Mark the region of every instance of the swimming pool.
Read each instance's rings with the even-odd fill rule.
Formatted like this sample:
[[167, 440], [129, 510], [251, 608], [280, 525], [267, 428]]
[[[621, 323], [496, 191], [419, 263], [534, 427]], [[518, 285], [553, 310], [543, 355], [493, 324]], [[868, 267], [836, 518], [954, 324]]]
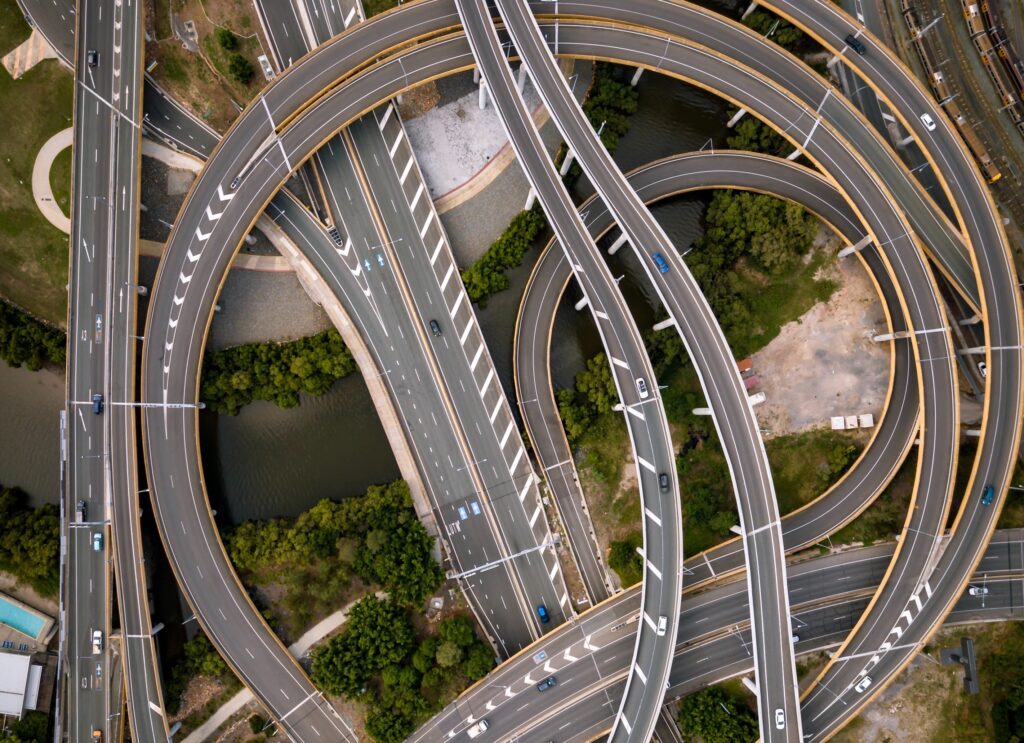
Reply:
[[0, 622], [24, 634], [37, 639], [45, 624], [45, 619], [12, 602], [0, 593]]

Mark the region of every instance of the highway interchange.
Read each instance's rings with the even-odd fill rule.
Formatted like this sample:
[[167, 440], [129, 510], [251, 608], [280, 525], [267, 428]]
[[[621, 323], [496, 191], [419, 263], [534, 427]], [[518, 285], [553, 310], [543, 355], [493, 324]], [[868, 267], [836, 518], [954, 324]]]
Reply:
[[[465, 422], [489, 418], [490, 461], [506, 461], [496, 481], [513, 483], [519, 501], [537, 503], [536, 477], [527, 457], [504, 451], [513, 422], [499, 384], [487, 404], [485, 369], [476, 376], [470, 353], [490, 359], [459, 282], [433, 268], [431, 227], [445, 240], [432, 208], [416, 220], [418, 197], [391, 159], [401, 142], [384, 138], [391, 96], [428, 79], [479, 65], [519, 158], [552, 222], [605, 340], [623, 404], [644, 493], [646, 577], [640, 592], [644, 620], [615, 698], [623, 701], [592, 730], [645, 740], [656, 723], [675, 645], [681, 581], [684, 591], [700, 570], [705, 581], [747, 566], [748, 587], [772, 586], [767, 597], [758, 593], [745, 609], [753, 617], [755, 659], [774, 658], [765, 670], [780, 701], [759, 694], [763, 738], [825, 738], [859, 711], [914, 655], [950, 611], [981, 558], [1005, 495], [1020, 437], [1020, 301], [1004, 232], [986, 187], [950, 125], [917, 81], [869, 34], [869, 55], [849, 60], [915, 133], [953, 205], [956, 225], [944, 217], [880, 137], [825, 80], [744, 28], [690, 5], [654, 1], [631, 3], [626, 9], [604, 1], [533, 3], [535, 13], [571, 13], [591, 21], [540, 18], [537, 28], [522, 4], [500, 3], [515, 38], [527, 47], [544, 33], [558, 55], [595, 57], [656, 69], [721, 94], [779, 129], [806, 156], [826, 173], [844, 204], [832, 211], [848, 225], [833, 224], [863, 254], [886, 298], [893, 331], [909, 330], [893, 341], [893, 383], [879, 434], [848, 476], [808, 508], [780, 521], [768, 475], [757, 496], [736, 491], [745, 541], [754, 542], [749, 524], [774, 543], [743, 549], [734, 541], [680, 570], [682, 538], [678, 498], [658, 498], [657, 473], [670, 473], [670, 493], [678, 493], [672, 449], [652, 370], [634, 324], [585, 224], [559, 185], [503, 58], [508, 52], [482, 3], [423, 0], [354, 27], [321, 46], [270, 85], [239, 118], [213, 155], [182, 209], [155, 287], [145, 335], [142, 391], [145, 462], [163, 539], [180, 584], [218, 648], [294, 739], [351, 738], [351, 730], [315, 689], [253, 608], [225, 558], [204, 493], [195, 432], [198, 371], [214, 302], [236, 248], [273, 197], [270, 216], [286, 216], [290, 197], [274, 194], [287, 177], [329, 140], [345, 144], [348, 168], [371, 219], [360, 222], [334, 200], [335, 223], [345, 226], [332, 266], [321, 257], [330, 238], [307, 221], [303, 240], [310, 246], [306, 257], [323, 271], [348, 274], [333, 290], [348, 294], [348, 312], [371, 334], [367, 318], [383, 304], [367, 295], [369, 269], [356, 293], [360, 263], [344, 265], [342, 250], [354, 245], [385, 256], [395, 275], [374, 272], [406, 300], [387, 309], [410, 333], [408, 356], [430, 367], [437, 408], [456, 413], [448, 417], [455, 438]], [[915, 505], [868, 608], [798, 710], [783, 551], [803, 546], [854, 518], [888, 482], [917, 432], [920, 441]], [[947, 315], [923, 250], [983, 318], [988, 375], [982, 436], [967, 495], [947, 536], [958, 436], [957, 378]], [[523, 55], [542, 95], [585, 168], [602, 166], [574, 115], [542, 42]], [[542, 560], [519, 560], [505, 573], [517, 592], [523, 630], [503, 651], [510, 654], [539, 634], [527, 592], [559, 611], [566, 595]], [[506, 559], [523, 547], [536, 549], [557, 568], [544, 517], [523, 505], [524, 514], [490, 520], [473, 538], [499, 540], [504, 530], [529, 526], [515, 541], [505, 534], [496, 554]], [[841, 54], [854, 22], [828, 3], [769, 3]], [[619, 190], [604, 205], [633, 240], [646, 246], [668, 244], [642, 215], [632, 224], [625, 216], [641, 199], [622, 179], [607, 169], [593, 180]], [[441, 355], [427, 352], [426, 312], [417, 304], [432, 290], [455, 322], [459, 348], [441, 370]], [[755, 466], [764, 459], [755, 420], [745, 403], [732, 409], [709, 393], [721, 432], [722, 420], [750, 427], [755, 448], [729, 456], [735, 482], [737, 465]], [[660, 295], [679, 325], [703, 300], [670, 284], [686, 274], [671, 245], [663, 248], [674, 270]], [[159, 685], [147, 682], [153, 670], [133, 671], [126, 652], [134, 732], [144, 698], [160, 721]], [[139, 607], [137, 632], [121, 616], [125, 636], [142, 640], [137, 656], [153, 660], [143, 582], [138, 577], [128, 607]], [[121, 381], [106, 382], [107, 401], [133, 400], [128, 352], [120, 356]], [[105, 444], [112, 468], [132, 471], [120, 489], [134, 496], [133, 451], [119, 461], [115, 439]], [[397, 221], [387, 224], [373, 202], [398, 193], [409, 207]], [[130, 554], [139, 537], [112, 510], [119, 557]], [[709, 364], [719, 363], [713, 379], [740, 382], [725, 346]], [[717, 175], [686, 187], [753, 187]], [[455, 393], [446, 377], [459, 357], [468, 374]], [[367, 173], [368, 154], [388, 155], [388, 173]], [[129, 143], [117, 144], [137, 181], [138, 156]], [[995, 508], [980, 506], [980, 490], [991, 483], [997, 492]], [[434, 519], [445, 524], [445, 508], [455, 507], [433, 492]], [[544, 370], [531, 372], [537, 395], [549, 394]], [[133, 431], [130, 405], [110, 425]], [[875, 681], [868, 695], [851, 688], [869, 672]], [[117, 279], [95, 277], [112, 303]], [[569, 269], [547, 269], [560, 293]], [[767, 719], [782, 707], [788, 721], [779, 731]], [[388, 371], [391, 395], [401, 409], [402, 388]], [[488, 732], [489, 739], [507, 736], [520, 719]], [[478, 480], [468, 490], [492, 496], [495, 485]], [[78, 307], [88, 280], [72, 277]], [[655, 618], [668, 615], [669, 632], [655, 634]], [[131, 346], [133, 321], [114, 350]], [[939, 126], [932, 131], [919, 119], [928, 110]], [[415, 440], [414, 425], [404, 409], [406, 438]], [[650, 399], [635, 382], [642, 377], [655, 393]], [[122, 285], [133, 289], [135, 258]], [[499, 642], [505, 630], [482, 621]], [[470, 43], [459, 32], [447, 33], [464, 21]], [[76, 103], [76, 134], [93, 130], [81, 125]], [[378, 367], [388, 369], [390, 360], [379, 352]], [[403, 41], [421, 39], [415, 48], [399, 48]], [[196, 154], [208, 154], [208, 145], [192, 145]], [[138, 102], [132, 115], [107, 117], [138, 120]], [[69, 460], [69, 478], [74, 493], [75, 474]]]

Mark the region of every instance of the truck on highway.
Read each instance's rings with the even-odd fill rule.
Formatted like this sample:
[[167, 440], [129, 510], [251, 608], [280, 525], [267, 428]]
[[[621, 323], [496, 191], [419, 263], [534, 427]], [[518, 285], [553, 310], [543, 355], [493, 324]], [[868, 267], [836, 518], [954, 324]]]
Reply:
[[489, 728], [489, 724], [486, 719], [483, 719], [466, 730], [468, 737], [472, 739], [477, 737]]

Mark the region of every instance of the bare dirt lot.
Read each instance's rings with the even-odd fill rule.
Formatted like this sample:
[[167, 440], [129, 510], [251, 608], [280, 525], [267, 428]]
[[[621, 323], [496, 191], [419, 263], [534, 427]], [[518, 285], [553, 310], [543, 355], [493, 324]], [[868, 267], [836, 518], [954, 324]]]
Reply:
[[871, 342], [872, 335], [886, 332], [885, 315], [873, 283], [860, 261], [851, 257], [833, 263], [827, 270], [839, 287], [828, 302], [817, 305], [798, 320], [783, 327], [782, 332], [763, 349], [753, 355], [754, 369], [760, 381], [759, 390], [765, 393], [767, 400], [756, 408], [758, 419], [774, 436], [828, 426], [830, 416], [872, 413], [877, 420], [884, 404], [889, 382], [890, 356], [888, 344]]

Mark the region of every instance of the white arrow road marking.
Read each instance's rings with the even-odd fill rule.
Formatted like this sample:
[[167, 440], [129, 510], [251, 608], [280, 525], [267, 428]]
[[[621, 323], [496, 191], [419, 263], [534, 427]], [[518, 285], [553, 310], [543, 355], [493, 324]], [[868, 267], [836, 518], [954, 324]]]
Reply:
[[487, 701], [486, 707], [487, 711], [492, 711], [497, 707], [491, 701]]
[[206, 208], [206, 214], [208, 219], [212, 221], [219, 220], [223, 213], [223, 212], [218, 213], [214, 213], [209, 205]]
[[505, 695], [507, 698], [511, 698], [515, 695], [514, 694], [511, 689], [511, 687], [506, 687], [505, 691]]
[[571, 648], [567, 648], [564, 652], [564, 659], [570, 662], [574, 662], [579, 659], [575, 657], [570, 654]]
[[190, 248], [187, 252], [187, 258], [190, 263], [195, 263], [199, 260], [201, 256], [201, 252], [198, 254], [193, 254]]
[[196, 237], [201, 241], [206, 241], [211, 236], [212, 232], [204, 234], [198, 226], [196, 229]]
[[591, 644], [591, 640], [593, 636], [593, 634], [586, 636], [584, 644], [584, 648], [590, 651], [594, 651], [598, 649], [597, 647]]
[[181, 306], [182, 305], [184, 301], [184, 297], [178, 297], [176, 294], [173, 299], [173, 303], [177, 306]]
[[191, 275], [186, 276], [182, 271], [179, 276], [179, 279], [182, 283], [187, 284], [189, 283], [192, 277]]
[[223, 190], [221, 185], [218, 185], [217, 189], [219, 197], [221, 201], [230, 201], [234, 197], [234, 193], [228, 193], [226, 194]]

